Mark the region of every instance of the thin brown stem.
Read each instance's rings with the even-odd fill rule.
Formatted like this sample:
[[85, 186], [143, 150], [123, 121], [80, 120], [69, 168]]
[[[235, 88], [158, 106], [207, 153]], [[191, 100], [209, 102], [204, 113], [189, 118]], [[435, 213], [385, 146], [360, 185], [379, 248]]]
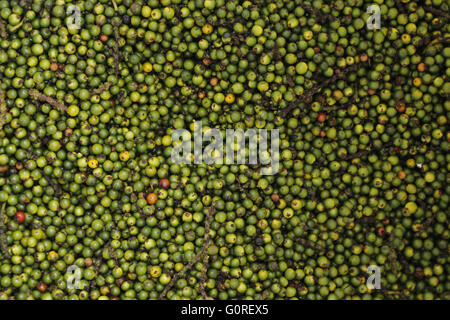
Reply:
[[[211, 218], [214, 213], [215, 209], [215, 205], [214, 202], [206, 217], [205, 222], [205, 230], [204, 241], [202, 246], [200, 250], [193, 259], [189, 261], [185, 267], [180, 271], [174, 275], [169, 283], [160, 294], [159, 299], [163, 299], [179, 278], [180, 279], [187, 272], [192, 268], [195, 263], [200, 261], [204, 256], [207, 250], [210, 237], [209, 231], [210, 227]], [[205, 300], [208, 297], [206, 296]]]
[[114, 21], [113, 24], [115, 41], [114, 46], [114, 50], [113, 54], [114, 58], [114, 72], [116, 77], [119, 77], [120, 67], [119, 69], [120, 64], [119, 45], [120, 38], [119, 29], [119, 22]]
[[67, 107], [63, 104], [57, 100], [53, 98], [39, 92], [35, 90], [31, 89], [28, 92], [31, 97], [43, 102], [45, 102], [58, 109], [61, 111], [66, 111], [67, 109]]
[[4, 257], [7, 257], [5, 258], [10, 259], [10, 256], [6, 240], [5, 236], [6, 230], [5, 222], [4, 217], [4, 213], [6, 205], [6, 201], [5, 203], [3, 203], [0, 213], [0, 245], [1, 251]]
[[340, 69], [335, 70], [334, 76], [313, 86], [310, 91], [291, 102], [289, 106], [282, 111], [282, 117], [286, 117], [291, 111], [293, 109], [299, 105], [300, 103], [305, 102], [323, 88], [336, 81], [345, 77], [348, 73], [356, 71], [364, 64], [368, 63], [371, 60], [368, 60], [352, 65], [341, 71]]

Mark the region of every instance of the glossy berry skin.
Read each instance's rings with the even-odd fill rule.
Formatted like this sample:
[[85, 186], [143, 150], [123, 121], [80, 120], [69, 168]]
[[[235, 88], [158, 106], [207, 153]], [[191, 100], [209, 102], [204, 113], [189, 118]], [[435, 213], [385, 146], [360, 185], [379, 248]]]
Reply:
[[168, 189], [170, 187], [170, 183], [168, 179], [161, 179], [159, 182], [159, 187], [164, 189]]
[[48, 285], [44, 283], [40, 283], [37, 285], [37, 289], [42, 293], [46, 292], [48, 286], [46, 286]]
[[26, 218], [26, 216], [24, 212], [22, 211], [17, 211], [16, 214], [16, 218], [19, 224], [20, 223], [21, 223], [25, 222]]
[[155, 204], [158, 199], [158, 195], [155, 193], [149, 193], [146, 198], [147, 203], [151, 205]]
[[[440, 0], [345, 0], [251, 1], [229, 0], [95, 0], [59, 1], [0, 0], [0, 300], [383, 300], [450, 300], [449, 212], [450, 192], [449, 178], [450, 56], [448, 16], [450, 1]], [[379, 267], [381, 290], [369, 287], [370, 266]], [[381, 9], [381, 25], [373, 26], [376, 14]], [[78, 288], [75, 278], [79, 270], [82, 274]]]
[[317, 117], [317, 119], [320, 123], [324, 123], [326, 121], [326, 117], [327, 118], [325, 113], [319, 113]]

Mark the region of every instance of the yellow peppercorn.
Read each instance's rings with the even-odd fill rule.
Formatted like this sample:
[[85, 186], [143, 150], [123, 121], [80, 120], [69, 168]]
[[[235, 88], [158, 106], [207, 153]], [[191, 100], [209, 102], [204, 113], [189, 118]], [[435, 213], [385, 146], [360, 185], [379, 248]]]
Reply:
[[212, 25], [210, 24], [206, 24], [202, 27], [202, 31], [204, 34], [208, 34], [212, 33], [213, 29]]
[[284, 199], [280, 199], [278, 204], [278, 208], [280, 209], [284, 209], [286, 206], [287, 205], [285, 200]]
[[235, 100], [235, 98], [233, 94], [230, 93], [225, 96], [225, 101], [230, 104], [234, 102]]
[[159, 277], [161, 274], [161, 268], [158, 266], [152, 266], [150, 269], [150, 275], [155, 278]]
[[184, 267], [184, 264], [183, 264], [179, 262], [175, 264], [175, 271], [177, 272], [181, 271]]
[[52, 262], [56, 261], [59, 257], [58, 253], [55, 251], [50, 251], [48, 254], [47, 259]]
[[144, 62], [143, 68], [144, 72], [148, 72], [147, 73], [152, 71], [153, 67], [151, 63], [147, 62], [145, 64]]
[[122, 162], [123, 161], [128, 161], [129, 157], [130, 157], [129, 152], [125, 150], [126, 151], [122, 151], [119, 156]]
[[162, 143], [164, 146], [168, 146], [171, 145], [172, 141], [171, 136], [167, 135], [162, 138]]
[[92, 159], [88, 161], [88, 166], [93, 169], [97, 168], [98, 166], [98, 161], [96, 159]]
[[70, 105], [67, 109], [67, 114], [68, 112], [69, 116], [74, 117], [78, 115], [79, 111], [79, 107], [75, 105]]
[[148, 6], [143, 6], [141, 12], [143, 17], [147, 18], [150, 17], [151, 13], [151, 8]]
[[408, 159], [406, 162], [407, 166], [411, 168], [415, 166], [416, 164], [415, 160], [412, 158]]

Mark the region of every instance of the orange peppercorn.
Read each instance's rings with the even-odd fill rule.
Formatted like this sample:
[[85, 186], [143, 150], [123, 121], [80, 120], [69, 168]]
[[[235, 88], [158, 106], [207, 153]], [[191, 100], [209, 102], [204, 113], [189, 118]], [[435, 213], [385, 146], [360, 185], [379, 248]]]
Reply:
[[159, 182], [159, 187], [164, 189], [168, 189], [170, 186], [170, 181], [167, 179], [161, 179]]
[[149, 193], [146, 198], [147, 203], [152, 205], [155, 204], [158, 199], [158, 197], [156, 193]]
[[425, 63], [419, 63], [418, 66], [418, 71], [423, 72], [426, 70], [426, 67]]
[[317, 118], [320, 123], [322, 123], [326, 121], [326, 114], [324, 113], [319, 113]]
[[50, 70], [53, 71], [59, 70], [58, 69], [59, 67], [57, 63], [56, 62], [52, 62], [50, 66]]
[[42, 293], [46, 292], [47, 288], [47, 284], [43, 283], [39, 283], [37, 286], [37, 289]]

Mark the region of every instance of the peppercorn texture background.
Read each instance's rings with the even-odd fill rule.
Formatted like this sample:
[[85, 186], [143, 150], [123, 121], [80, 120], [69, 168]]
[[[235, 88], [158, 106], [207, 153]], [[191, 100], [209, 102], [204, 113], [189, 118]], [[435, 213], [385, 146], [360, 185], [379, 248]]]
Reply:
[[[0, 299], [449, 299], [449, 131], [450, 91], [449, 0], [345, 0], [238, 1], [234, 0], [0, 0]], [[201, 121], [204, 128], [280, 130], [280, 171], [273, 175], [261, 176], [261, 166], [230, 164], [175, 164], [171, 159], [174, 129], [194, 130], [194, 121]], [[366, 285], [369, 265], [379, 266], [381, 289], [373, 289]], [[367, 28], [371, 4], [379, 6], [380, 28]], [[70, 269], [81, 270], [76, 287]]]

